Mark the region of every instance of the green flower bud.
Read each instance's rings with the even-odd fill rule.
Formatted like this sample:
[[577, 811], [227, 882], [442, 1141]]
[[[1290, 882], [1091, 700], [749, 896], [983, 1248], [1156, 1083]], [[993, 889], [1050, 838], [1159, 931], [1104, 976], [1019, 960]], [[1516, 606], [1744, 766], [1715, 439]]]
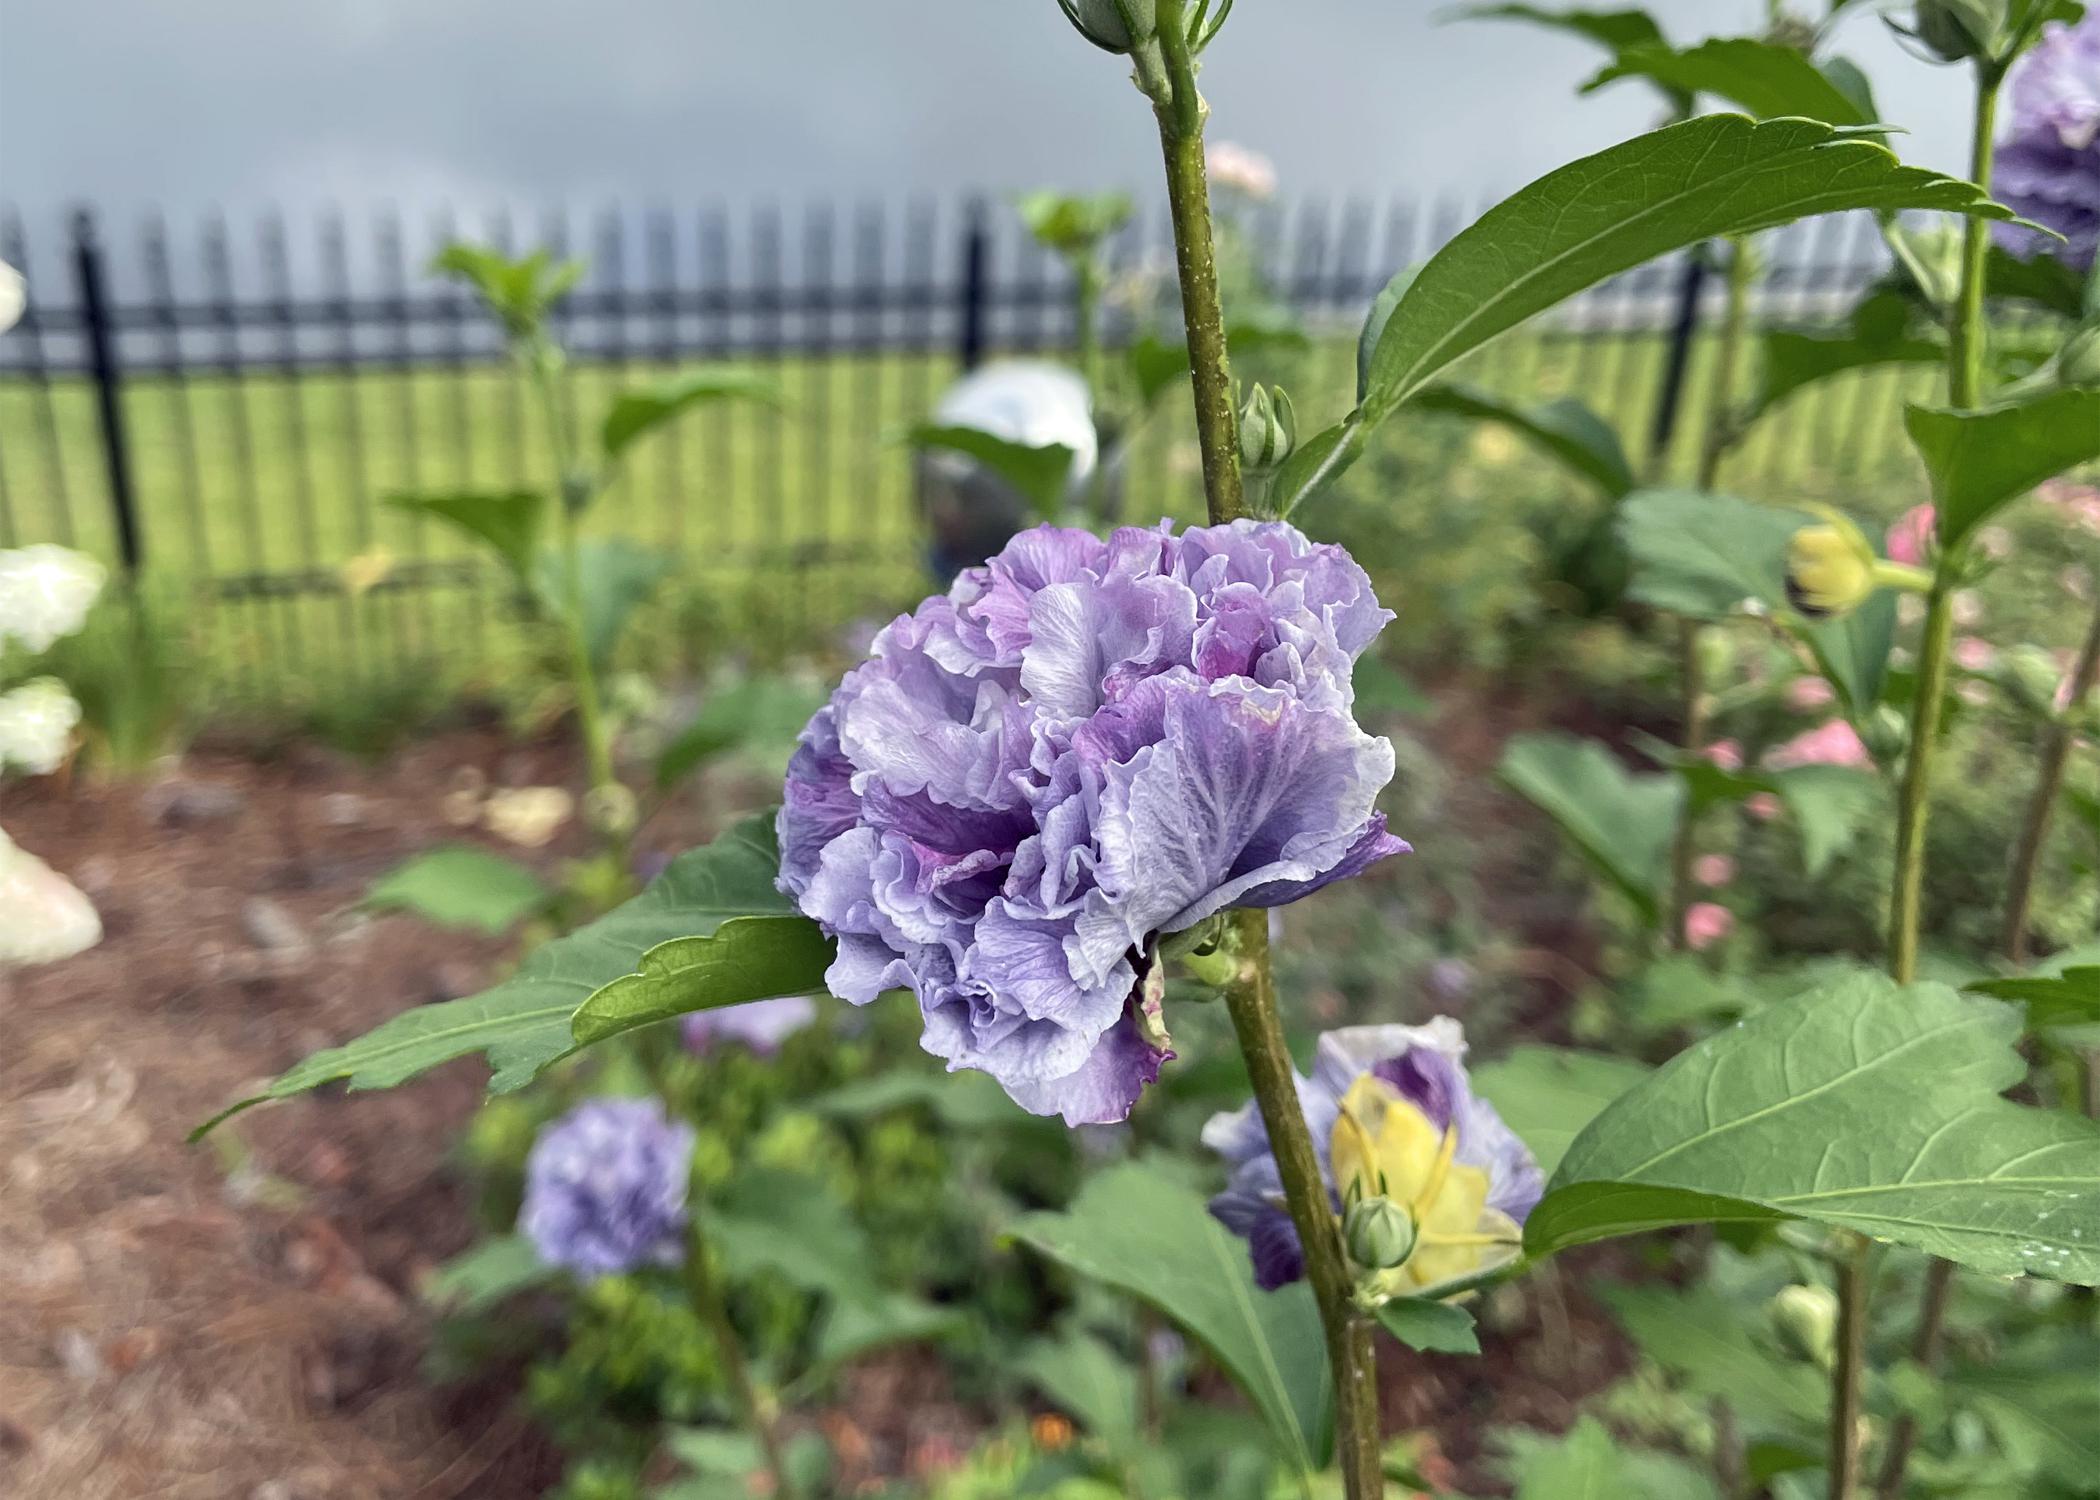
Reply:
[[1876, 588], [1876, 554], [1857, 528], [1847, 523], [1836, 522], [1805, 527], [1795, 533], [1788, 546], [1786, 589], [1789, 602], [1806, 617], [1820, 619], [1847, 613], [1868, 599]]
[[2100, 325], [2089, 325], [2075, 331], [2066, 342], [2058, 357], [2058, 380], [2063, 387], [2100, 387]]
[[1919, 0], [1915, 14], [1914, 34], [1939, 60], [1957, 62], [1994, 53], [2004, 20], [2005, 0]]
[[1258, 473], [1273, 470], [1281, 465], [1295, 448], [1295, 414], [1288, 395], [1279, 387], [1265, 387], [1257, 383], [1252, 388], [1239, 418], [1239, 444], [1242, 463], [1248, 470]]
[[1417, 1228], [1412, 1216], [1405, 1207], [1384, 1197], [1370, 1197], [1352, 1203], [1344, 1215], [1343, 1235], [1346, 1252], [1356, 1266], [1370, 1271], [1389, 1270], [1403, 1265], [1413, 1253], [1417, 1239]]
[[1818, 1285], [1796, 1284], [1782, 1289], [1769, 1303], [1769, 1312], [1778, 1335], [1794, 1352], [1827, 1369], [1834, 1358], [1839, 1310], [1837, 1297], [1830, 1289]]
[[1861, 737], [1877, 764], [1891, 765], [1900, 763], [1907, 752], [1910, 734], [1909, 717], [1893, 705], [1881, 704], [1860, 726]]
[[2063, 684], [2063, 673], [2049, 651], [2037, 645], [2022, 644], [2000, 652], [1994, 676], [2014, 702], [2027, 711], [2043, 718], [2054, 718], [2058, 711], [2058, 696]]
[[1059, 0], [1060, 8], [1082, 35], [1099, 47], [1112, 52], [1127, 53], [1151, 39], [1157, 31], [1155, 0]]

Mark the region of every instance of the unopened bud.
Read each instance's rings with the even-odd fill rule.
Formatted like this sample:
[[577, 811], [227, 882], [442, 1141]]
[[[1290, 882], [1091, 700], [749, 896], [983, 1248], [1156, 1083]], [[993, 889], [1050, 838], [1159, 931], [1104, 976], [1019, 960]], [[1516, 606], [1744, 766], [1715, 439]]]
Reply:
[[583, 797], [582, 808], [586, 821], [595, 831], [621, 838], [632, 832], [638, 822], [638, 802], [633, 792], [624, 785], [614, 782], [591, 788]]
[[1242, 462], [1249, 471], [1262, 472], [1278, 468], [1295, 448], [1295, 414], [1289, 398], [1281, 388], [1254, 384], [1239, 417], [1239, 443]]
[[1846, 524], [1831, 523], [1805, 527], [1795, 533], [1788, 546], [1786, 588], [1789, 601], [1801, 614], [1817, 619], [1848, 613], [1866, 600], [1876, 589], [1876, 556], [1857, 528]]
[[1818, 1285], [1796, 1284], [1782, 1289], [1769, 1303], [1769, 1311], [1775, 1328], [1784, 1342], [1799, 1355], [1827, 1369], [1835, 1356], [1837, 1322], [1839, 1314], [1838, 1301], [1832, 1290]]
[[2004, 0], [1917, 0], [1914, 34], [1941, 61], [1956, 62], [1992, 54], [1998, 43], [2005, 9]]
[[1108, 51], [1126, 53], [1150, 40], [1157, 31], [1155, 0], [1059, 0], [1060, 7], [1071, 22], [1089, 41]]
[[1353, 1264], [1368, 1271], [1388, 1270], [1403, 1265], [1414, 1252], [1418, 1236], [1414, 1219], [1405, 1207], [1384, 1197], [1359, 1199], [1348, 1208], [1343, 1219], [1343, 1238], [1346, 1251]]

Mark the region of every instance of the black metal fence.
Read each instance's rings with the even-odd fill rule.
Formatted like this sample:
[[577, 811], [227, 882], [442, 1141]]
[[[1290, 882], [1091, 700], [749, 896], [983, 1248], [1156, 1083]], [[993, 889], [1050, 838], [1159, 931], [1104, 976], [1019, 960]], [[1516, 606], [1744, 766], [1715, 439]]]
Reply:
[[[1061, 271], [996, 204], [833, 210], [607, 211], [582, 233], [562, 214], [523, 230], [502, 216], [467, 225], [440, 215], [413, 235], [398, 217], [324, 217], [295, 233], [276, 215], [237, 233], [218, 217], [179, 237], [156, 218], [119, 233], [83, 212], [36, 244], [15, 215], [0, 216], [0, 256], [27, 273], [31, 298], [19, 328], [0, 340], [0, 546], [49, 539], [101, 553], [181, 622], [222, 687], [267, 698], [328, 692], [331, 674], [499, 669], [508, 643], [498, 582], [466, 549], [381, 500], [387, 492], [523, 485], [546, 473], [547, 457], [493, 325], [463, 293], [424, 272], [431, 250], [460, 234], [588, 257], [591, 270], [555, 320], [576, 364], [579, 407], [691, 360], [749, 362], [772, 371], [786, 398], [778, 408], [713, 406], [653, 441], [612, 488], [594, 524], [676, 552], [693, 586], [663, 606], [660, 643], [682, 658], [800, 640], [915, 596], [922, 542], [901, 430], [924, 415], [953, 374], [991, 356], [1071, 347], [1071, 294]], [[1666, 465], [1703, 408], [1715, 287], [1690, 256], [1618, 277], [1487, 352], [1468, 375], [1492, 386], [1579, 393]], [[1346, 409], [1361, 311], [1390, 274], [1451, 236], [1470, 214], [1354, 203], [1236, 208], [1227, 270], [1239, 290], [1287, 308], [1310, 335], [1288, 375], [1308, 421]], [[1841, 217], [1772, 237], [1755, 302], [1761, 320], [1822, 323], [1883, 265], [1872, 223]], [[1849, 419], [1824, 402], [1789, 418], [1747, 463], [1798, 467], [1797, 483], [1877, 470], [1899, 432], [1900, 396], [1859, 387]], [[1162, 316], [1172, 268], [1163, 217], [1133, 227], [1115, 246], [1108, 343]], [[1197, 495], [1185, 428], [1172, 404], [1135, 442], [1126, 489], [1154, 513], [1191, 514]]]

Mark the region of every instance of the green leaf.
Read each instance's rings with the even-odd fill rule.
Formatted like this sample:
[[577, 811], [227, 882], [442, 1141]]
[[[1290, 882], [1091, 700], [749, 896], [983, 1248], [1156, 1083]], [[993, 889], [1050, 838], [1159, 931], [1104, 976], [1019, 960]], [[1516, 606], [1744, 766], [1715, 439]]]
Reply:
[[[1185, 339], [1177, 336], [1165, 340], [1148, 332], [1133, 342], [1129, 352], [1130, 369], [1143, 407], [1149, 407], [1162, 392], [1189, 373], [1190, 365]], [[1235, 363], [1269, 350], [1302, 350], [1310, 347], [1310, 339], [1285, 310], [1256, 316], [1243, 316], [1227, 325], [1227, 351]]]
[[1835, 686], [1850, 716], [1861, 721], [1880, 703], [1885, 689], [1898, 616], [1898, 595], [1892, 590], [1882, 590], [1843, 618], [1821, 621], [1803, 621], [1789, 617], [1786, 622], [1811, 650], [1823, 675]]
[[482, 1052], [493, 1066], [492, 1093], [521, 1089], [544, 1067], [575, 1050], [569, 1022], [577, 1007], [596, 990], [636, 968], [646, 952], [674, 938], [709, 933], [735, 917], [796, 916], [794, 906], [774, 886], [779, 864], [771, 811], [747, 820], [711, 843], [679, 856], [644, 892], [599, 919], [532, 952], [512, 978], [479, 995], [410, 1009], [351, 1042], [313, 1054], [280, 1076], [262, 1093], [239, 1101], [198, 1129], [193, 1140], [239, 1110], [341, 1080], [353, 1089], [390, 1088], [446, 1061]]
[[1601, 1053], [1541, 1045], [1521, 1045], [1503, 1057], [1472, 1069], [1471, 1081], [1476, 1092], [1489, 1101], [1534, 1154], [1542, 1170], [1551, 1175], [1575, 1137], [1608, 1105], [1649, 1075], [1650, 1069], [1638, 1062]]
[[1320, 1322], [1309, 1286], [1301, 1281], [1271, 1293], [1256, 1288], [1245, 1247], [1210, 1216], [1201, 1198], [1180, 1181], [1139, 1163], [1124, 1163], [1091, 1177], [1067, 1210], [1029, 1214], [1012, 1226], [1011, 1235], [1080, 1275], [1095, 1279], [1151, 1304], [1202, 1344], [1259, 1410], [1297, 1472], [1310, 1474], [1325, 1465], [1332, 1441], [1333, 1397]]
[[[634, 613], [676, 567], [672, 557], [625, 537], [588, 538], [578, 548], [585, 640], [593, 663], [602, 669], [607, 664]], [[566, 610], [566, 561], [559, 552], [544, 549], [538, 557], [534, 585], [543, 609], [558, 619]]]
[[1882, 783], [1873, 773], [1860, 768], [1829, 765], [1805, 765], [1762, 774], [1791, 814], [1802, 843], [1804, 870], [1810, 878], [1820, 878], [1834, 858], [1848, 848], [1861, 830], [1885, 807]]
[[1377, 1308], [1376, 1316], [1380, 1326], [1406, 1346], [1422, 1352], [1457, 1354], [1478, 1354], [1480, 1350], [1473, 1315], [1463, 1307], [1454, 1304], [1418, 1298], [1402, 1298], [1386, 1302]]
[[757, 372], [730, 367], [714, 367], [686, 370], [645, 388], [622, 391], [616, 396], [601, 428], [601, 449], [608, 463], [619, 458], [633, 442], [696, 405], [732, 397], [778, 403], [780, 394], [775, 382]]
[[1901, 335], [1885, 338], [1865, 338], [1855, 331], [1823, 334], [1774, 329], [1762, 334], [1761, 383], [1747, 410], [1745, 421], [1756, 420], [1790, 395], [1810, 385], [1844, 373], [1901, 364], [1936, 364], [1948, 358], [1944, 342], [1931, 337]]
[[2065, 318], [2076, 320], [2083, 316], [2084, 287], [2080, 277], [2065, 261], [2053, 254], [2042, 252], [2020, 258], [1994, 242], [1987, 251], [1986, 286], [1991, 298], [2019, 300], [2032, 303]]
[[1128, 1455], [1137, 1447], [1139, 1390], [1136, 1376], [1129, 1366], [1100, 1340], [1082, 1332], [1068, 1332], [1060, 1337], [1037, 1339], [1025, 1347], [1015, 1365], [1017, 1372], [1103, 1443], [1112, 1455]]
[[1677, 1224], [1805, 1218], [1915, 1248], [1994, 1275], [2032, 1274], [2086, 1284], [2100, 1283], [2100, 1126], [2064, 1113], [2023, 1107], [1998, 1097], [2029, 1071], [2015, 1046], [2021, 1027], [2017, 1011], [1929, 982], [1900, 987], [1879, 974], [1857, 973], [1756, 1013], [1680, 1055], [1598, 1117], [1572, 1146], [1525, 1228], [1530, 1253]]
[[1632, 46], [1582, 87], [1585, 94], [1627, 77], [1645, 78], [1677, 94], [1711, 94], [1758, 118], [1803, 117], [1836, 126], [1874, 124], [1873, 116], [1862, 112], [1859, 102], [1824, 73], [1806, 54], [1792, 46], [1745, 37], [1711, 39], [1680, 52], [1661, 42]]
[[520, 1235], [492, 1236], [442, 1264], [432, 1273], [424, 1287], [425, 1300], [449, 1312], [467, 1314], [485, 1311], [517, 1293], [555, 1278], [555, 1270], [540, 1259], [531, 1244]]
[[2055, 1026], [2100, 1023], [2100, 966], [2074, 965], [2056, 974], [2035, 974], [1973, 981], [1963, 986], [1967, 990], [2023, 1005], [2029, 1027], [2036, 1030]]
[[1005, 439], [972, 427], [929, 424], [913, 426], [908, 439], [915, 447], [953, 450], [968, 455], [989, 467], [1019, 493], [1042, 520], [1057, 522], [1065, 518], [1074, 451], [1062, 444], [1031, 445]]
[[1632, 1481], [1625, 1458], [1608, 1431], [1593, 1417], [1583, 1416], [1567, 1434], [1557, 1440], [1534, 1439], [1513, 1453], [1516, 1483], [1515, 1500], [1628, 1500]]
[[1063, 1134], [1063, 1124], [1016, 1109], [1009, 1095], [988, 1075], [977, 1071], [937, 1072], [893, 1070], [845, 1084], [810, 1101], [810, 1107], [820, 1113], [839, 1118], [865, 1118], [904, 1107], [925, 1106], [948, 1129], [971, 1133], [989, 1130], [1033, 1130]]
[[493, 248], [456, 240], [442, 248], [432, 261], [431, 271], [464, 280], [475, 288], [491, 312], [497, 315], [513, 338], [524, 338], [537, 331], [549, 310], [578, 284], [585, 268], [581, 261], [552, 262], [543, 249], [513, 260]]
[[2090, 1493], [2095, 1474], [2100, 1474], [2100, 1381], [2094, 1380], [2090, 1341], [2079, 1341], [2064, 1351], [2056, 1366], [2010, 1368], [2002, 1361], [1991, 1366], [1959, 1368], [1946, 1381], [1955, 1399], [1977, 1406], [1992, 1425], [2030, 1451], [2037, 1465], [2069, 1488], [2068, 1493]]
[[2064, 388], [1978, 411], [1910, 406], [1906, 413], [1906, 427], [1930, 474], [1937, 512], [1941, 545], [1955, 546], [2005, 504], [2044, 481], [2081, 464], [2100, 460], [2100, 389]]
[[550, 897], [546, 887], [532, 871], [512, 861], [471, 846], [449, 845], [427, 850], [409, 859], [376, 881], [365, 896], [365, 906], [376, 909], [408, 911], [438, 925], [474, 930], [498, 936], [543, 906]]
[[[1512, 19], [1568, 33], [1617, 54], [1648, 45], [1665, 45], [1665, 39], [1656, 21], [1644, 10], [1632, 9], [1613, 11], [1551, 10], [1526, 4], [1494, 4], [1463, 7], [1454, 14], [1463, 19]], [[1673, 115], [1689, 114], [1694, 101], [1688, 93], [1656, 82]]]
[[1340, 423], [1301, 440], [1270, 481], [1268, 503], [1278, 516], [1289, 517], [1297, 507], [1329, 486], [1361, 456], [1369, 429], [1358, 410]]
[[1551, 816], [1582, 853], [1652, 921], [1658, 916], [1670, 849], [1685, 804], [1685, 788], [1675, 775], [1632, 773], [1600, 743], [1563, 734], [1543, 733], [1518, 735], [1508, 743], [1497, 771], [1503, 781]]
[[1672, 251], [1712, 238], [1750, 233], [1818, 214], [1856, 210], [1932, 209], [2001, 219], [2012, 216], [1971, 184], [1902, 164], [1881, 144], [1815, 121], [1789, 118], [1758, 123], [1738, 115], [1710, 115], [1666, 127], [1560, 168], [1504, 201], [1443, 247], [1414, 278], [1379, 338], [1363, 412], [1373, 422], [1412, 397], [1452, 363], [1527, 319], [1584, 289]]
[[823, 991], [825, 972], [835, 956], [836, 945], [812, 920], [799, 915], [740, 917], [724, 922], [710, 935], [674, 938], [643, 953], [638, 971], [619, 977], [595, 991], [575, 1012], [570, 1026], [578, 1045], [591, 1045], [630, 1030], [695, 1011]]
[[773, 770], [783, 766], [799, 734], [827, 698], [822, 688], [778, 676], [753, 676], [708, 693], [693, 719], [658, 756], [655, 773], [659, 788], [672, 786], [701, 766], [731, 751], [743, 751], [770, 762]]
[[544, 497], [534, 491], [431, 493], [388, 494], [386, 504], [405, 512], [430, 516], [487, 545], [521, 582], [529, 577], [538, 548], [545, 506]]
[[1081, 255], [1092, 251], [1101, 241], [1128, 223], [1135, 208], [1128, 194], [1117, 192], [1091, 196], [1064, 194], [1046, 189], [1020, 194], [1015, 204], [1018, 215], [1031, 235], [1045, 247], [1066, 255]]
[[1569, 396], [1533, 406], [1513, 401], [1469, 384], [1440, 384], [1424, 390], [1415, 402], [1419, 409], [1449, 413], [1504, 425], [1527, 439], [1615, 500], [1633, 489], [1637, 481], [1615, 430], [1584, 402]]
[[1758, 1343], [1743, 1325], [1739, 1308], [1710, 1287], [1610, 1286], [1598, 1291], [1617, 1321], [1647, 1356], [1680, 1378], [1696, 1395], [1727, 1398], [1739, 1419], [1755, 1434], [1794, 1435], [1803, 1425], [1813, 1430], [1826, 1414], [1828, 1382], [1808, 1363], [1781, 1359]]

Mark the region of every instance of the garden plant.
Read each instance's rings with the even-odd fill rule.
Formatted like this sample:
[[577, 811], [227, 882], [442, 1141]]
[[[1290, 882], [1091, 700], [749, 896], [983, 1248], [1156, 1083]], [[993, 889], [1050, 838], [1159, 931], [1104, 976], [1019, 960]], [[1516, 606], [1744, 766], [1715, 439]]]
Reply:
[[[2100, 959], [2071, 950], [2033, 961], [2034, 914], [2100, 667], [2100, 630], [2064, 671], [2036, 651], [1964, 652], [1956, 620], [2029, 492], [2100, 461], [2100, 25], [2070, 0], [1925, 0], [1900, 23], [1918, 51], [1963, 78], [1974, 148], [1966, 180], [1901, 163], [1859, 71], [1828, 53], [1833, 16], [1678, 48], [1642, 13], [1496, 11], [1580, 32], [1663, 93], [1671, 122], [1546, 174], [1396, 277], [1366, 313], [1351, 409], [1317, 429], [1271, 388], [1236, 385], [1206, 162], [1202, 57], [1231, 43], [1230, 0], [1057, 0], [1079, 35], [1128, 70], [1157, 137], [1174, 237], [1182, 350], [1144, 400], [1188, 384], [1208, 516], [1119, 526], [1042, 480], [1044, 521], [883, 629], [803, 729], [776, 808], [679, 855], [640, 893], [538, 948], [487, 992], [419, 1008], [299, 1064], [239, 1108], [335, 1082], [380, 1089], [477, 1052], [518, 1110], [517, 1231], [454, 1273], [469, 1299], [563, 1277], [595, 1339], [641, 1363], [690, 1495], [719, 1473], [762, 1469], [776, 1495], [821, 1494], [831, 1462], [782, 1412], [852, 1351], [954, 1331], [856, 1227], [908, 1184], [929, 1219], [952, 1211], [940, 1182], [1023, 1151], [1073, 1177], [1069, 1201], [1016, 1213], [994, 1230], [1145, 1313], [1141, 1338], [1104, 1343], [1082, 1317], [1025, 1356], [1031, 1380], [1088, 1422], [1097, 1448], [1026, 1478], [1035, 1493], [1379, 1495], [1428, 1484], [1378, 1412], [1381, 1341], [1462, 1359], [1499, 1337], [1480, 1310], [1581, 1245], [1668, 1233], [1677, 1270], [1615, 1289], [1612, 1308], [1671, 1383], [1510, 1454], [1519, 1495], [2090, 1494], [2099, 1337], [2100, 1143], [2090, 1053], [2100, 1019]], [[1669, 647], [1676, 717], [1635, 747], [1655, 770], [1573, 735], [1517, 738], [1501, 774], [1557, 822], [1620, 922], [1601, 1031], [1619, 1053], [1474, 1064], [1460, 1024], [1397, 994], [1293, 1056], [1312, 1019], [1272, 952], [1272, 929], [1387, 863], [1436, 855], [1380, 806], [1400, 756], [1359, 721], [1358, 665], [1409, 616], [1319, 524], [1384, 432], [1439, 412], [1511, 425], [1603, 491], [1624, 631]], [[1716, 413], [1693, 475], [1635, 473], [1622, 441], [1577, 402], [1516, 403], [1467, 382], [1468, 356], [1591, 286], [1700, 246], [1725, 270]], [[599, 834], [617, 861], [634, 814], [612, 761], [597, 673], [623, 607], [598, 603], [576, 517], [629, 440], [723, 386], [707, 375], [618, 403], [591, 458], [574, 444], [543, 315], [572, 273], [459, 249], [446, 262], [481, 288], [543, 396], [560, 472], [554, 495], [413, 500], [485, 540], [561, 634]], [[1877, 517], [1721, 491], [1728, 456], [1763, 413], [1821, 382], [1892, 362], [1944, 369], [1944, 392], [1905, 415], [1928, 492], [1877, 547]], [[1966, 877], [1938, 860], [1934, 811], [1961, 793], [1948, 761], [1986, 715], [2020, 725], [2018, 838], [1999, 851], [1995, 950], [1927, 949], [1933, 893]], [[1875, 215], [1894, 266], [1832, 335], [1750, 334], [1757, 236], [1812, 215]], [[1777, 828], [1793, 883], [1859, 868], [1885, 912], [1879, 957], [1775, 955], [1711, 893]], [[1150, 1400], [1183, 1338], [1239, 1389], [1265, 1434], [1228, 1441]], [[1113, 200], [1035, 201], [1030, 218], [1077, 266], [1081, 365], [1099, 382], [1093, 254], [1120, 217]], [[1106, 1125], [1141, 1143], [1185, 1083], [1223, 1066], [1240, 1095], [1201, 1126], [1202, 1160], [1089, 1148]], [[771, 1088], [739, 1061], [776, 1053], [828, 1102], [729, 1130], [718, 1112]], [[903, 1104], [958, 1127], [947, 1144], [866, 1124]], [[1018, 474], [1042, 463], [953, 433], [919, 433]], [[828, 1152], [843, 1181], [813, 1193], [779, 1166]], [[958, 1078], [908, 1069], [910, 1038]], [[783, 1295], [789, 1334], [752, 1344]], [[1391, 493], [1371, 504], [1437, 507], [1436, 493]], [[694, 1425], [726, 1406], [741, 1434]]]

